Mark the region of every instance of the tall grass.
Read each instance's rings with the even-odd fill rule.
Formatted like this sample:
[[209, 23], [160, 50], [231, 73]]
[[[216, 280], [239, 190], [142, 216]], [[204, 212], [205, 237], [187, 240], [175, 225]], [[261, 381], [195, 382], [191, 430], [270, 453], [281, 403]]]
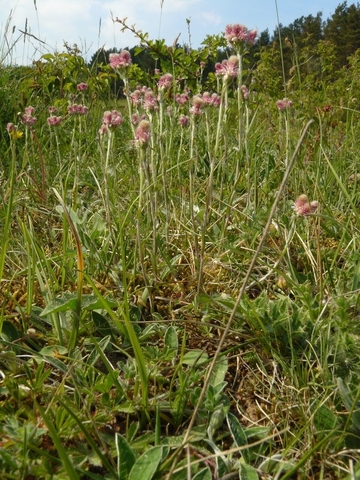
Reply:
[[[2, 160], [0, 220], [2, 239], [0, 258], [1, 287], [0, 390], [1, 471], [4, 478], [180, 478], [305, 478], [357, 478], [359, 467], [359, 341], [358, 317], [359, 257], [358, 174], [355, 160], [358, 147], [358, 124], [350, 114], [336, 130], [319, 107], [317, 117], [304, 110], [300, 91], [286, 91], [287, 99], [273, 98], [251, 79], [246, 63], [247, 44], [233, 45], [233, 56], [217, 66], [210, 93], [196, 80], [193, 93], [177, 77], [179, 67], [172, 53], [166, 70], [154, 74], [151, 86], [136, 87], [138, 72], [126, 51], [114, 55], [100, 73], [87, 67], [75, 51], [42, 58], [42, 77], [35, 69], [38, 89], [28, 96], [16, 124], [8, 125]], [[126, 98], [110, 97], [104, 79], [124, 83]], [[52, 73], [60, 67], [66, 80], [54, 81]]]

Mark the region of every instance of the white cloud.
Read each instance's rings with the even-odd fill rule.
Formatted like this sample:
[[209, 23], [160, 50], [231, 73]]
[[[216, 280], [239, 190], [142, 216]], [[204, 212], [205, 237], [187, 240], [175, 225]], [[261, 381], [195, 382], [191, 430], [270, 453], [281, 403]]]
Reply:
[[206, 25], [211, 25], [216, 26], [221, 25], [223, 24], [223, 20], [222, 16], [212, 11], [207, 11], [209, 12], [203, 12], [201, 13], [201, 17], [203, 21]]

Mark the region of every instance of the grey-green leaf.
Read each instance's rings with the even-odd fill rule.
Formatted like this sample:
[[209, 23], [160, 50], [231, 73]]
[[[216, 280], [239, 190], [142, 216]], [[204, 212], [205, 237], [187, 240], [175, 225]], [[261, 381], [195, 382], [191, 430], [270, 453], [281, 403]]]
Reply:
[[140, 456], [135, 463], [130, 471], [129, 480], [151, 480], [156, 472], [162, 458], [162, 446], [157, 446], [153, 447]]
[[116, 432], [115, 440], [118, 459], [117, 463], [118, 465], [118, 479], [121, 480], [127, 480], [127, 479], [132, 468], [135, 463], [135, 456], [130, 446], [124, 437]]
[[177, 335], [176, 330], [173, 326], [169, 326], [165, 333], [164, 340], [165, 347], [166, 346], [173, 350], [178, 351], [178, 339]]
[[239, 475], [239, 479], [242, 480], [259, 480], [259, 477], [256, 470], [254, 468], [247, 464], [242, 463], [240, 464]]
[[224, 381], [226, 373], [228, 369], [228, 363], [227, 358], [223, 356], [217, 361], [215, 366], [211, 374], [210, 379], [210, 384], [215, 387]]
[[201, 350], [197, 350], [195, 349], [188, 352], [184, 355], [182, 359], [182, 363], [185, 364], [192, 366], [197, 365], [203, 365], [203, 364], [208, 362], [208, 357], [207, 353]]
[[[227, 421], [230, 432], [237, 446], [240, 447], [244, 446], [248, 444], [247, 437], [245, 432], [238, 420], [230, 411], [227, 415]], [[247, 449], [245, 449], [241, 452], [246, 463], [249, 461], [249, 453]]]

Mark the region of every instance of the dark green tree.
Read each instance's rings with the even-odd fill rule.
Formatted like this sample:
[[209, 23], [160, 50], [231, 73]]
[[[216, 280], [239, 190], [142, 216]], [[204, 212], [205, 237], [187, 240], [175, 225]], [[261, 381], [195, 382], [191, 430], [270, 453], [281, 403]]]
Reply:
[[360, 46], [360, 8], [359, 3], [348, 6], [346, 1], [338, 6], [332, 16], [324, 23], [324, 39], [333, 44], [336, 48], [336, 53], [338, 61], [338, 67], [340, 68], [348, 64], [348, 59]]

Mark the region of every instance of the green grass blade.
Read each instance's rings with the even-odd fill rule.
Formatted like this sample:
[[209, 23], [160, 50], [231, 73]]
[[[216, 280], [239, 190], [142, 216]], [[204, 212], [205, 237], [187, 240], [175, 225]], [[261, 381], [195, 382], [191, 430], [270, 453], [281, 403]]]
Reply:
[[79, 477], [73, 465], [71, 460], [68, 455], [58, 434], [52, 422], [49, 417], [45, 412], [45, 411], [41, 406], [37, 404], [40, 413], [42, 418], [48, 429], [50, 435], [52, 439], [68, 475], [69, 480], [79, 480]]

